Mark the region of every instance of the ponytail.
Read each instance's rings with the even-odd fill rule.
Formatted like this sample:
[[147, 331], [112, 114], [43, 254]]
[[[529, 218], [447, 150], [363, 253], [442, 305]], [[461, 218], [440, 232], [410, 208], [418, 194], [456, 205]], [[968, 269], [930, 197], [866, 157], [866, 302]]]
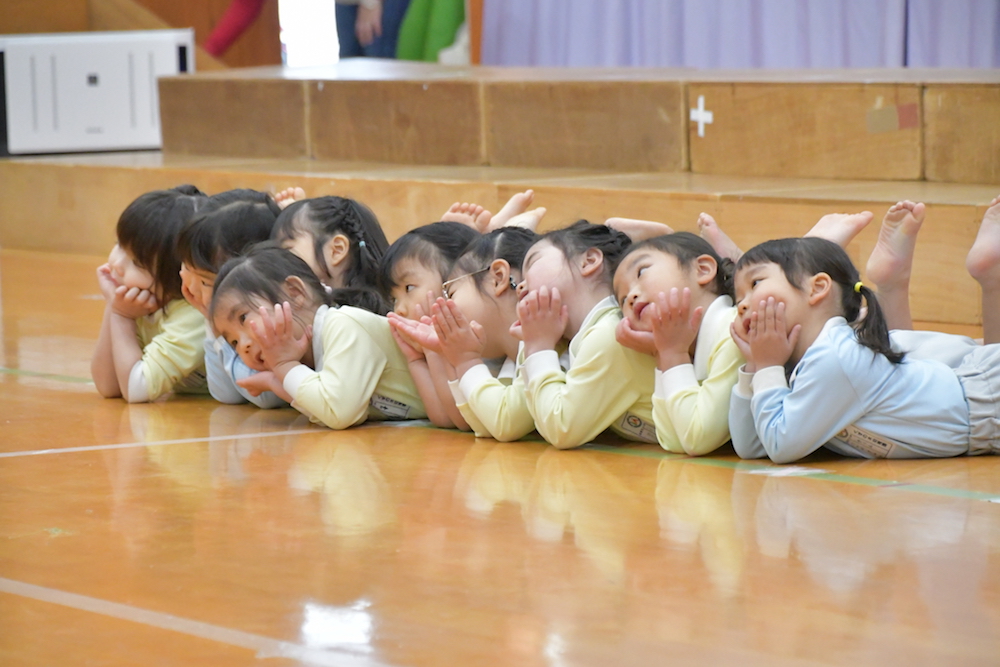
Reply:
[[[883, 355], [892, 363], [901, 363], [905, 355], [892, 349], [886, 320], [875, 293], [861, 283], [859, 274], [844, 249], [830, 241], [815, 237], [772, 240], [751, 248], [742, 256], [736, 266], [737, 270], [764, 263], [775, 263], [781, 268], [789, 282], [800, 290], [803, 278], [825, 272], [841, 288], [841, 313], [855, 329], [858, 342], [875, 353]], [[862, 303], [867, 303], [867, 314], [859, 321]]]

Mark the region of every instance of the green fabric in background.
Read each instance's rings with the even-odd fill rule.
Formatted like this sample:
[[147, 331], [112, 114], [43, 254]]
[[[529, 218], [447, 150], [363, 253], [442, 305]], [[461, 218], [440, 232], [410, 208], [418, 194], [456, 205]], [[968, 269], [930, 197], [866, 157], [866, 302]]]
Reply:
[[458, 29], [465, 20], [465, 0], [411, 0], [400, 30], [397, 47], [397, 59], [437, 62], [439, 50], [453, 45]]

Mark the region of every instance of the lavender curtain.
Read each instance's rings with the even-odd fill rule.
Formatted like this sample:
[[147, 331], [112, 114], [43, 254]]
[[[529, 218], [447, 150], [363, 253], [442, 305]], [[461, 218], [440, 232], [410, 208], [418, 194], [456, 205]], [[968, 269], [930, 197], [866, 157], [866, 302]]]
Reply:
[[515, 66], [625, 66], [727, 68], [797, 68], [933, 66], [970, 67], [997, 66], [1000, 5], [999, 0], [484, 0], [482, 63]]
[[914, 67], [992, 68], [1000, 67], [1000, 0], [909, 0], [907, 35], [907, 65]]

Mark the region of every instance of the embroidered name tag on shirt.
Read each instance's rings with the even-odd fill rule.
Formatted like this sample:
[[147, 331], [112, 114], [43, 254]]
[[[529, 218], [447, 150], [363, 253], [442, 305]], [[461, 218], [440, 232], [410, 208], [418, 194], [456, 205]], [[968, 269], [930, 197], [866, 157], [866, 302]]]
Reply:
[[852, 425], [847, 427], [838, 434], [837, 438], [860, 452], [867, 454], [874, 458], [888, 458], [900, 443], [894, 441], [875, 434], [869, 431]]
[[633, 436], [638, 440], [650, 443], [658, 443], [654, 424], [646, 421], [639, 417], [631, 413], [625, 413], [616, 425], [618, 429]]
[[384, 416], [391, 419], [406, 419], [410, 411], [410, 406], [395, 400], [375, 393], [370, 400], [370, 405]]

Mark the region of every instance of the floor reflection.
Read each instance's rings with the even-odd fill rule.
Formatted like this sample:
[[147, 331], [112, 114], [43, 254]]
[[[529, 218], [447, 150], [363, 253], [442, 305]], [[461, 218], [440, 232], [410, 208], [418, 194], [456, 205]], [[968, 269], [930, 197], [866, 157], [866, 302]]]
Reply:
[[[433, 428], [372, 425], [343, 432], [318, 429], [292, 409], [267, 411], [186, 397], [133, 406], [84, 392], [50, 388], [53, 378], [0, 377], [0, 402], [5, 408], [0, 454], [63, 447], [75, 451], [0, 459], [0, 576], [303, 644], [317, 650], [342, 650], [387, 663], [487, 665], [720, 664], [968, 664], [1000, 655], [1000, 505], [979, 499], [1000, 491], [1000, 456], [942, 461], [846, 461], [829, 457], [803, 463], [832, 471], [828, 479], [750, 474], [724, 451], [707, 460], [662, 457], [654, 447], [560, 452], [538, 442], [500, 443]], [[88, 293], [93, 266], [80, 264], [57, 280], [41, 275], [32, 288], [10, 281], [11, 270], [31, 273], [27, 259], [3, 252], [0, 267], [0, 313], [5, 355], [60, 374], [71, 368], [56, 347], [77, 358], [82, 350], [68, 339], [95, 337], [100, 305], [79, 297]], [[38, 296], [39, 284], [47, 293], [65, 291], [47, 305]]]

